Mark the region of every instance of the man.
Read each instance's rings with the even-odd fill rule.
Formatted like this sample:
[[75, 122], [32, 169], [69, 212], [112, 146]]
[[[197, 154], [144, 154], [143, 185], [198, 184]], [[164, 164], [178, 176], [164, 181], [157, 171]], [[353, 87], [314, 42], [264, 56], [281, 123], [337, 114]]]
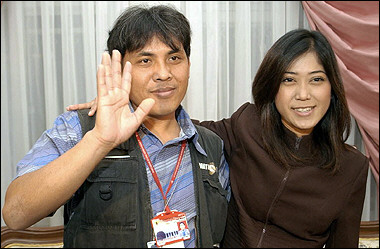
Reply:
[[[86, 110], [66, 112], [57, 118], [52, 129], [46, 130], [30, 151], [17, 165], [17, 178], [12, 182], [7, 190], [3, 212], [4, 221], [12, 229], [26, 228], [57, 210], [61, 205], [65, 205], [65, 220], [64, 247], [140, 247], [155, 246], [154, 225], [160, 223], [167, 231], [179, 221], [186, 220], [190, 230], [190, 238], [183, 241], [165, 241], [165, 245], [192, 247], [211, 247], [221, 241], [224, 231], [229, 190], [229, 171], [223, 155], [222, 140], [209, 130], [193, 125], [189, 117], [180, 104], [185, 95], [188, 86], [191, 31], [187, 19], [178, 11], [167, 6], [157, 6], [146, 8], [136, 6], [127, 9], [117, 20], [109, 35], [107, 46], [112, 58], [105, 52], [97, 72], [98, 106], [96, 117], [89, 117]], [[168, 231], [173, 234], [179, 231]]]

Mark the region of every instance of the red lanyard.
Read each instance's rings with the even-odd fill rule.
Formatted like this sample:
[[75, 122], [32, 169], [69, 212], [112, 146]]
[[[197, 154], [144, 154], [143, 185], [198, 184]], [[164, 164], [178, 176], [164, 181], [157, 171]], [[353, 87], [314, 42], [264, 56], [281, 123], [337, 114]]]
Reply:
[[143, 153], [143, 155], [148, 165], [154, 179], [163, 197], [163, 198], [165, 205], [165, 210], [166, 212], [170, 212], [170, 210], [167, 204], [167, 195], [169, 191], [173, 184], [179, 169], [184, 153], [184, 152], [186, 145], [186, 140], [182, 141], [181, 149], [175, 168], [170, 182], [165, 195], [164, 195], [162, 187], [159, 180], [156, 172], [151, 161], [147, 152], [144, 147], [141, 139], [139, 135], [136, 130], [135, 134], [140, 147]]

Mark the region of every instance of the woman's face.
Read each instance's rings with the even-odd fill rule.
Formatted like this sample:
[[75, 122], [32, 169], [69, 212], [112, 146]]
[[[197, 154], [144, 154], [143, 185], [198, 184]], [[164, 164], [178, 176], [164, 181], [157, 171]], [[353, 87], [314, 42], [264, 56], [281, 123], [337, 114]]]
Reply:
[[324, 69], [322, 65], [321, 65], [315, 52], [309, 52], [302, 55], [293, 62], [284, 75], [275, 99], [275, 105], [281, 116], [282, 124], [299, 137], [301, 136], [310, 134], [319, 121], [323, 118], [329, 107], [331, 98], [331, 86]]

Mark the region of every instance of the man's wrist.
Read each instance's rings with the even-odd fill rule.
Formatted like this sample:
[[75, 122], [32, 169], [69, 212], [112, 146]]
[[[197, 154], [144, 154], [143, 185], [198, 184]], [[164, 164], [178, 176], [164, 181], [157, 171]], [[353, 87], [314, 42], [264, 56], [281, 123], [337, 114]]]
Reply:
[[93, 147], [95, 150], [97, 152], [103, 155], [104, 154], [105, 155], [109, 153], [115, 146], [115, 144], [111, 142], [108, 142], [100, 138], [100, 136], [98, 136], [94, 130], [91, 130], [87, 132], [83, 138], [84, 139], [88, 142], [89, 146]]

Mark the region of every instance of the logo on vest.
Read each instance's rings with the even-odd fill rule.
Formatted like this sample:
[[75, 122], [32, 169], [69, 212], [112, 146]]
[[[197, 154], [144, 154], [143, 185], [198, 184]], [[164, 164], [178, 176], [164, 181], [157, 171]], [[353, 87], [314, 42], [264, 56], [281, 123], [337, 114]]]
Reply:
[[214, 162], [210, 162], [209, 164], [203, 163], [199, 163], [199, 165], [200, 169], [207, 170], [208, 170], [210, 175], [212, 175], [216, 172], [217, 168], [215, 167]]

